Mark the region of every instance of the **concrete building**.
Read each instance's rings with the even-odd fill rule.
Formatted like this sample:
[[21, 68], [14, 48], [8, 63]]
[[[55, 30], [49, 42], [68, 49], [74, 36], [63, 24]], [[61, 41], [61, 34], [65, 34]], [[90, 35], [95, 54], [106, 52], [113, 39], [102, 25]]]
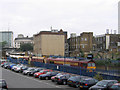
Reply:
[[7, 43], [5, 47], [10, 48], [8, 47], [13, 47], [13, 32], [11, 31], [0, 31], [0, 42], [4, 42], [5, 41]]
[[93, 32], [84, 32], [79, 35], [81, 36], [76, 36], [76, 38], [74, 33], [74, 35], [70, 35], [74, 37], [70, 37], [69, 40], [69, 55], [72, 56], [82, 56], [83, 53], [86, 55], [92, 51], [93, 45], [92, 46], [93, 40]]
[[14, 43], [14, 48], [20, 48], [20, 45], [24, 43], [29, 43], [33, 44], [33, 37], [27, 37], [29, 36], [25, 37], [24, 36], [23, 34], [19, 34], [17, 38], [15, 38]]
[[42, 31], [39, 33], [34, 35], [34, 40], [33, 38], [34, 42], [34, 54], [37, 55], [43, 55], [47, 56], [52, 55], [59, 55], [64, 56], [65, 52], [65, 40], [66, 34], [61, 30], [59, 31], [54, 31], [56, 32], [52, 31]]

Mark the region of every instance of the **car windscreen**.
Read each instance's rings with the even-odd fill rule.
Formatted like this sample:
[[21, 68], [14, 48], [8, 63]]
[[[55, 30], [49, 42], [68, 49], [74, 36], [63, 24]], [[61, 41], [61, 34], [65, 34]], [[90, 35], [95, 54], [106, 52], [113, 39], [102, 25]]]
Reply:
[[29, 68], [27, 70], [29, 71], [33, 68]]
[[39, 70], [39, 73], [43, 73], [44, 71], [45, 70], [41, 70], [40, 72]]
[[58, 73], [56, 76], [62, 75], [62, 73]]
[[106, 87], [108, 83], [109, 82], [104, 81], [100, 81], [96, 84], [97, 86]]
[[51, 72], [47, 72], [46, 74], [51, 74]]
[[37, 68], [36, 67], [35, 71], [39, 71], [43, 69]]
[[34, 69], [30, 69], [30, 71], [34, 71]]
[[26, 69], [28, 67], [23, 66], [22, 69]]
[[83, 80], [80, 82], [89, 84], [93, 83], [93, 80]]

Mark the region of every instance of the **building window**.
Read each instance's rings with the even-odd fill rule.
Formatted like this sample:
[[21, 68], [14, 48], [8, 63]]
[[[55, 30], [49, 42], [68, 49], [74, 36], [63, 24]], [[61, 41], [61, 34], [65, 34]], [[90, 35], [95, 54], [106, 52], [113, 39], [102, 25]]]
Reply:
[[82, 48], [84, 48], [84, 45], [82, 45]]
[[87, 41], [87, 38], [85, 38], [85, 41]]
[[81, 41], [83, 41], [83, 38], [81, 38]]

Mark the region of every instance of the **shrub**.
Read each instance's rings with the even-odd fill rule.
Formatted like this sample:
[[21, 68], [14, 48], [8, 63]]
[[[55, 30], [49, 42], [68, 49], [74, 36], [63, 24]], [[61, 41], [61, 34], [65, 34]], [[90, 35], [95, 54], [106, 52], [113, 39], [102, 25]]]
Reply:
[[97, 73], [94, 77], [96, 79], [100, 81], [104, 79], [103, 78], [100, 74], [101, 73]]

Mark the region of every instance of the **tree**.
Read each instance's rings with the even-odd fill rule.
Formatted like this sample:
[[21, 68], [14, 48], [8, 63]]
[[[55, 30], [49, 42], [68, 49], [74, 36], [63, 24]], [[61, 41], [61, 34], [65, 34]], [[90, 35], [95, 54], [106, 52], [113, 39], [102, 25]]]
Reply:
[[27, 51], [33, 51], [33, 44], [29, 43], [25, 43], [20, 45], [20, 50], [24, 52]]

